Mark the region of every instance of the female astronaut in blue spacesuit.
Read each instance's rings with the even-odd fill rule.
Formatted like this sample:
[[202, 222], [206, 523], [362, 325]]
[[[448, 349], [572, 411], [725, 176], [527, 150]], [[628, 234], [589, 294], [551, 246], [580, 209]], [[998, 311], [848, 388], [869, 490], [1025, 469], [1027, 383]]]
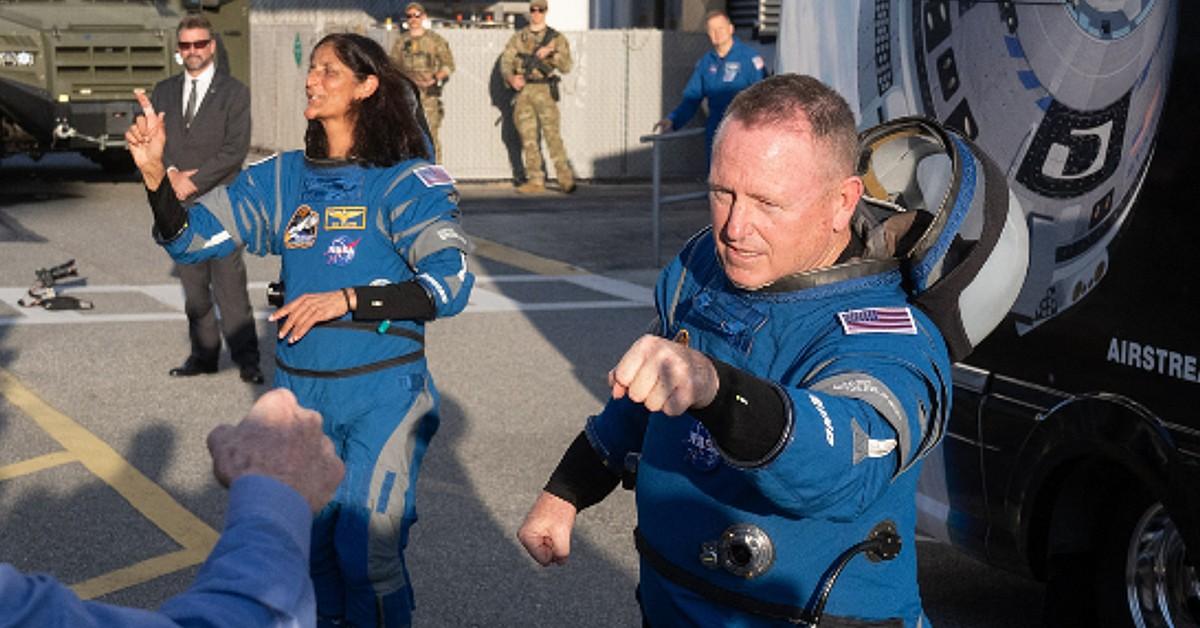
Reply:
[[410, 526], [415, 520], [415, 486], [421, 459], [438, 425], [438, 396], [423, 356], [424, 321], [456, 314], [465, 307], [474, 278], [465, 265], [469, 243], [459, 224], [453, 178], [433, 162], [413, 86], [390, 62], [381, 47], [367, 37], [335, 33], [322, 39], [313, 50], [306, 82], [306, 149], [270, 157], [247, 168], [231, 185], [214, 189], [186, 211], [176, 202], [160, 158], [166, 134], [148, 101], [138, 95], [145, 112], [126, 136], [146, 184], [155, 218], [155, 237], [174, 259], [185, 263], [225, 254], [241, 243], [252, 253], [280, 255], [283, 304], [270, 318], [279, 323], [274, 385], [293, 390], [302, 405], [322, 412], [325, 428], [346, 464], [347, 474], [335, 497], [314, 521], [312, 565], [320, 625], [405, 626], [411, 623], [412, 591], [402, 556]]

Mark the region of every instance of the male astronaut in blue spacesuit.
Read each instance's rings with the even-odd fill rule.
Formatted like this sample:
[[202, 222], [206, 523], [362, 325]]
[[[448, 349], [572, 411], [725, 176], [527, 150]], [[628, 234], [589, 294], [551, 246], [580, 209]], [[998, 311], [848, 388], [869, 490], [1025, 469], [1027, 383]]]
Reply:
[[852, 560], [829, 595], [823, 625], [919, 626], [927, 624], [917, 588], [914, 536], [916, 484], [923, 454], [937, 444], [950, 399], [950, 366], [943, 338], [926, 315], [908, 304], [897, 267], [863, 259], [864, 244], [849, 227], [864, 185], [855, 172], [856, 136], [853, 116], [840, 96], [813, 78], [784, 74], [756, 84], [737, 96], [718, 132], [710, 179], [712, 226], [694, 237], [661, 275], [656, 289], [657, 331], [637, 340], [608, 374], [613, 397], [569, 448], [517, 534], [525, 549], [542, 565], [563, 562], [567, 556], [576, 512], [601, 500], [636, 469], [637, 544], [641, 559], [639, 598], [649, 626], [768, 626], [799, 619], [821, 576], [842, 551], [865, 539], [880, 524], [891, 521], [902, 540], [900, 555], [889, 561]]
[[707, 99], [709, 109], [706, 124], [706, 143], [707, 155], [711, 158], [715, 134], [729, 104], [740, 91], [761, 80], [767, 76], [765, 62], [759, 53], [735, 37], [733, 24], [724, 12], [714, 11], [707, 14], [706, 29], [713, 48], [698, 61], [685, 87], [681, 103], [655, 126], [656, 132], [669, 132], [674, 129], [681, 129], [694, 117], [702, 101]]

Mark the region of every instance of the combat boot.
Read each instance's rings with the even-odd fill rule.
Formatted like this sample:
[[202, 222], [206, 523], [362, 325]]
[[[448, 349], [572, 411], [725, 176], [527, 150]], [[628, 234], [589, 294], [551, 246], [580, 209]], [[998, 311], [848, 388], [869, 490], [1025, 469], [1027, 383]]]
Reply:
[[523, 194], [536, 194], [543, 193], [545, 190], [544, 182], [532, 180], [528, 180], [516, 188], [516, 192]]
[[576, 186], [573, 174], [568, 170], [566, 170], [559, 174], [558, 175], [558, 183], [563, 193], [569, 194], [576, 190]]

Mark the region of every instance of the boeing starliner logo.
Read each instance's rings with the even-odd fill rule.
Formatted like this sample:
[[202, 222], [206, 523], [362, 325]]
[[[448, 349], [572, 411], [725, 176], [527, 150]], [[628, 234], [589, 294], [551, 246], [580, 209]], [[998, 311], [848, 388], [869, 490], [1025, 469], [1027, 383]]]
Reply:
[[823, 421], [825, 433], [825, 440], [830, 447], [833, 447], [835, 443], [834, 436], [834, 428], [830, 417], [822, 401], [816, 396], [809, 394], [810, 401], [821, 417]]

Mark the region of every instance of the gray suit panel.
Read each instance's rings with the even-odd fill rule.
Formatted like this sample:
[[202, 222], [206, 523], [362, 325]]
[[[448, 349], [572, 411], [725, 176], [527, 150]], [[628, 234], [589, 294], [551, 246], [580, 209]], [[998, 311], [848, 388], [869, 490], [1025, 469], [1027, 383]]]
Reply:
[[[217, 71], [189, 127], [183, 123], [183, 95], [185, 72], [159, 82], [150, 95], [156, 111], [163, 112], [167, 141], [164, 151], [164, 165], [182, 170], [198, 170], [192, 179], [199, 191], [189, 201], [219, 185], [233, 180], [240, 171], [249, 149], [251, 126], [249, 90], [243, 84], [227, 74]], [[222, 331], [234, 362], [239, 365], [256, 366], [259, 362], [259, 351], [254, 319], [246, 287], [247, 278], [242, 248], [229, 255], [194, 265], [178, 265], [177, 269], [184, 291], [191, 343], [191, 359], [204, 368], [216, 368], [219, 357]], [[220, 312], [220, 326], [213, 306], [214, 298]]]

